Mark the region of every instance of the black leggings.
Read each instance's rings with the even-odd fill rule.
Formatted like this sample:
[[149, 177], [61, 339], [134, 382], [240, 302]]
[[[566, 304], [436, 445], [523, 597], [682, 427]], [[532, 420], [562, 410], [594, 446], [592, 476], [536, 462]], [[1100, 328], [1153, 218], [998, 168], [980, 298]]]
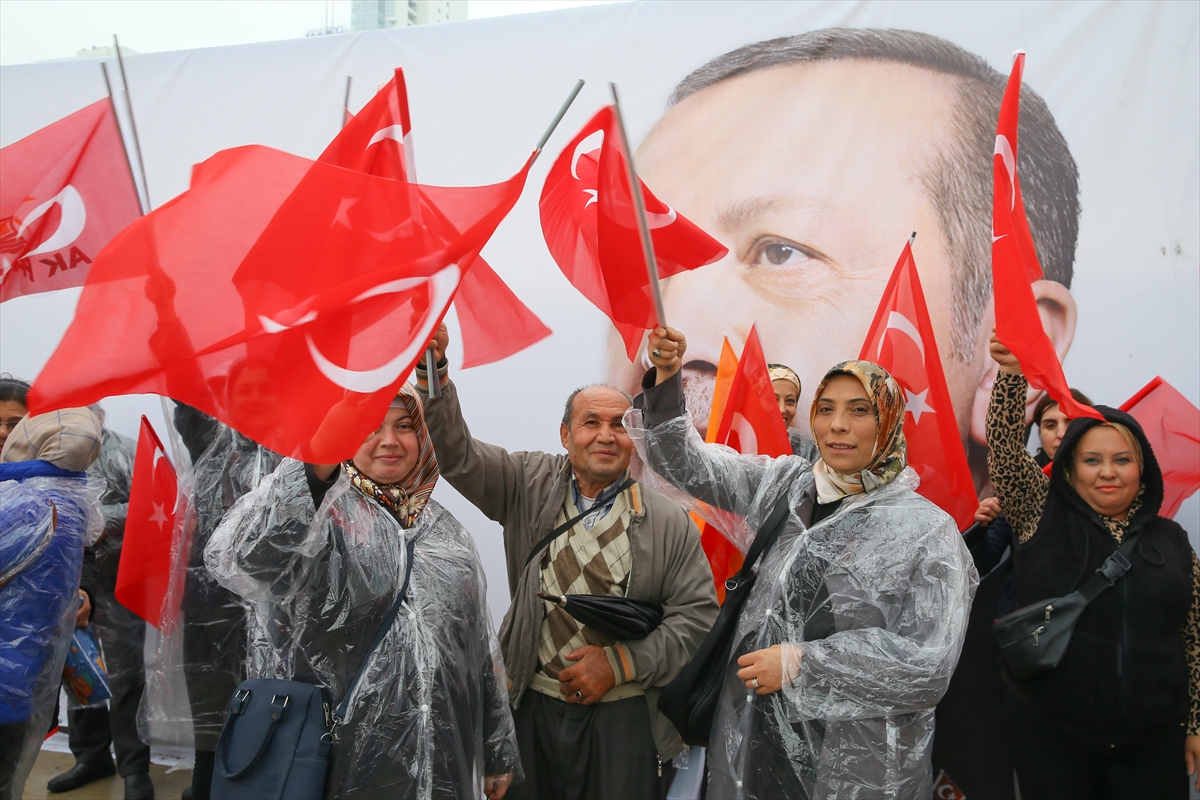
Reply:
[[1130, 741], [1112, 743], [1099, 736], [1090, 736], [1045, 714], [1013, 694], [1010, 689], [1007, 701], [1007, 719], [1012, 754], [1017, 774], [1022, 800], [1086, 800], [1187, 799], [1188, 779], [1184, 758], [1185, 728], [1178, 723], [1154, 729]]

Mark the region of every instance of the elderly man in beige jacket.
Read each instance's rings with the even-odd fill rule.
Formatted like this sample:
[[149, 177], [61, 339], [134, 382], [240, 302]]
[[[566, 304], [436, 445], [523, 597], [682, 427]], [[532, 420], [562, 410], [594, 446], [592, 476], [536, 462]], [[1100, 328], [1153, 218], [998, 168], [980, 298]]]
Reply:
[[[429, 397], [425, 363], [417, 366], [417, 386], [425, 402], [426, 419], [443, 478], [494, 521], [502, 524], [512, 604], [499, 631], [526, 781], [510, 790], [508, 798], [664, 798], [673, 771], [668, 763], [684, 746], [677, 732], [656, 707], [660, 690], [682, 669], [707, 634], [718, 613], [711, 573], [694, 526], [685, 511], [662, 495], [627, 478], [633, 445], [621, 422], [631, 402], [622, 392], [607, 386], [589, 386], [570, 395], [559, 433], [566, 453], [512, 452], [474, 439], [462, 415], [455, 386], [448, 378], [444, 352], [449, 339], [443, 324], [433, 341], [442, 396]], [[536, 597], [539, 591], [555, 595], [586, 594], [610, 595], [662, 604], [663, 622], [644, 639], [616, 642], [572, 618], [562, 607]], [[577, 520], [546, 544], [543, 539], [578, 516]]]

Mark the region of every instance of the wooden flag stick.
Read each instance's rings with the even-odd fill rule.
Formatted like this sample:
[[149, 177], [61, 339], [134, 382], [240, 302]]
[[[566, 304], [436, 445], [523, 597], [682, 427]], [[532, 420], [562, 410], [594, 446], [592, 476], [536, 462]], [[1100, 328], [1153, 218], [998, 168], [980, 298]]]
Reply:
[[152, 206], [143, 158], [133, 110], [126, 72], [117, 35], [113, 34], [113, 39], [123, 84], [125, 89], [127, 110], [140, 172], [145, 196], [147, 210]]
[[106, 63], [102, 61], [100, 65], [114, 116], [114, 123], [117, 127], [122, 149], [138, 201], [140, 213], [144, 216], [146, 212], [142, 202], [142, 198], [137, 186], [137, 180], [132, 161], [125, 143], [123, 132], [121, 128], [116, 104]]
[[658, 323], [664, 330], [667, 326], [656, 260], [646, 215], [644, 200], [637, 175], [632, 151], [624, 124], [615, 83], [610, 83], [616, 115], [617, 124], [626, 158], [627, 171], [633, 199], [653, 296]]

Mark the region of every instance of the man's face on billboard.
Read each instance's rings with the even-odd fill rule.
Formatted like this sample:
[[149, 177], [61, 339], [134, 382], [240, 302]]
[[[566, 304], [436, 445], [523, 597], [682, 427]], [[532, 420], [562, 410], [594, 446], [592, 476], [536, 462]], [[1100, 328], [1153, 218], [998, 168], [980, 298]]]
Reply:
[[[845, 60], [755, 71], [705, 88], [672, 107], [646, 138], [636, 155], [639, 173], [656, 194], [730, 248], [723, 261], [664, 282], [665, 313], [670, 324], [688, 335], [690, 364], [684, 375], [694, 419], [705, 426], [723, 335], [738, 352], [756, 320], [767, 359], [796, 369], [805, 387], [814, 386], [830, 366], [858, 355], [891, 271], [910, 232], [918, 231], [914, 251], [961, 432], [970, 429], [973, 399], [985, 370], [986, 343], [981, 335], [969, 364], [951, 357], [952, 269], [938, 217], [921, 180], [951, 137], [956, 84], [949, 77], [894, 63]], [[616, 333], [610, 337], [608, 374], [635, 392], [646, 364], [629, 365]], [[807, 432], [811, 395], [801, 397], [796, 425]], [[990, 311], [981, 330], [991, 330]]]

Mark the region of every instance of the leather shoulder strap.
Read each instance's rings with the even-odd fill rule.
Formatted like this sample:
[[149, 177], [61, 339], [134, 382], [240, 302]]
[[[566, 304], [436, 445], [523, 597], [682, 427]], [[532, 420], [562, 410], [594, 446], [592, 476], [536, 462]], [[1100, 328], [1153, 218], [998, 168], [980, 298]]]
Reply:
[[355, 675], [348, 684], [344, 696], [334, 713], [335, 719], [339, 725], [345, 721], [353, 691], [364, 673], [370, 658], [385, 637], [398, 615], [409, 588], [414, 558], [415, 540], [409, 540], [407, 547], [407, 561], [405, 575], [402, 587], [370, 646], [366, 652]]
[[[554, 529], [535, 544], [525, 562], [525, 568], [547, 546], [555, 539], [570, 529], [578, 522], [594, 510], [590, 508], [563, 523]], [[636, 482], [633, 478], [629, 477], [620, 485], [614, 495], [626, 490]]]
[[738, 573], [739, 578], [749, 574], [753, 569], [760, 556], [769, 549], [782, 530], [791, 510], [789, 497], [785, 492], [776, 502], [771, 512], [759, 528], [756, 536], [745, 557], [742, 569]]

